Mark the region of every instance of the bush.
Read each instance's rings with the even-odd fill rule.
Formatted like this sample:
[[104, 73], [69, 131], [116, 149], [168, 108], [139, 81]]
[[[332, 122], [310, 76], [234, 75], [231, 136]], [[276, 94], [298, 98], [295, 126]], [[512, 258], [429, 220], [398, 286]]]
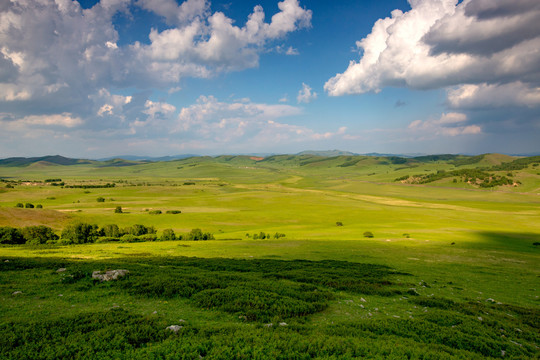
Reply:
[[21, 203], [17, 203], [15, 206], [15, 207], [22, 208], [25, 206]]
[[182, 212], [179, 210], [170, 210], [166, 211], [166, 214], [179, 214]]
[[25, 208], [34, 208], [34, 205], [30, 203], [26, 203], [25, 206]]
[[123, 213], [122, 207], [120, 206], [118, 206], [116, 207], [114, 212], [117, 213]]
[[155, 234], [156, 230], [153, 226], [149, 227], [139, 224], [135, 224], [134, 226], [128, 227], [123, 230], [123, 233], [126, 234], [137, 236], [148, 234]]
[[49, 242], [58, 240], [58, 237], [51, 228], [43, 225], [37, 226], [29, 226], [22, 229], [21, 232], [27, 244], [44, 244]]
[[141, 241], [138, 237], [130, 234], [124, 234], [120, 239], [121, 242], [131, 243], [132, 242], [137, 242]]
[[97, 202], [105, 202], [105, 198], [101, 197], [99, 197], [95, 200], [97, 200]]
[[148, 212], [150, 213], [148, 214], [155, 215], [162, 214], [162, 211], [160, 210], [152, 210]]
[[343, 226], [343, 223], [338, 221], [337, 223], [336, 221], [336, 226]]
[[139, 241], [156, 241], [158, 238], [156, 234], [145, 234], [137, 237]]
[[368, 231], [367, 231], [363, 233], [363, 236], [367, 238], [373, 238], [374, 236], [372, 232]]
[[44, 207], [40, 204], [38, 204], [37, 203], [36, 208], [40, 208], [40, 209]]
[[166, 229], [162, 231], [161, 240], [164, 241], [176, 240], [176, 235], [173, 229]]

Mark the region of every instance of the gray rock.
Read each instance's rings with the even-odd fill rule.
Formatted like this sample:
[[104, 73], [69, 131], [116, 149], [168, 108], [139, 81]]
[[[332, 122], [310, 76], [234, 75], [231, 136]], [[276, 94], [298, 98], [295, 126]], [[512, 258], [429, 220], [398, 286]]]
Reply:
[[279, 325], [280, 326], [288, 326], [288, 324], [284, 322], [280, 322]]
[[14, 296], [22, 294], [22, 291], [16, 291], [11, 294]]
[[64, 272], [68, 269], [65, 268], [60, 268], [55, 271], [58, 273]]
[[175, 333], [177, 333], [182, 327], [183, 326], [177, 325], [172, 325], [165, 328]]
[[93, 279], [97, 279], [103, 282], [103, 281], [107, 281], [116, 280], [119, 278], [126, 276], [130, 272], [127, 270], [119, 269], [120, 270], [115, 270], [105, 271], [107, 272], [103, 273], [100, 271], [95, 271], [91, 274]]

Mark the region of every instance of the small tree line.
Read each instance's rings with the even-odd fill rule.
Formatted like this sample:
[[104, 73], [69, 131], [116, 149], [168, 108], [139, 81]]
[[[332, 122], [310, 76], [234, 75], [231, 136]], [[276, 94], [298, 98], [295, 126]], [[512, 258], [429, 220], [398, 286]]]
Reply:
[[0, 228], [0, 244], [29, 244], [33, 245], [46, 244], [61, 244], [61, 245], [116, 241], [123, 242], [130, 242], [184, 240], [196, 241], [203, 240], [215, 240], [213, 234], [209, 232], [203, 232], [200, 228], [192, 229], [189, 233], [181, 234], [176, 234], [173, 229], [165, 229], [162, 233], [161, 237], [157, 237], [157, 231], [155, 227], [138, 224], [122, 228], [115, 224], [107, 224], [100, 228], [97, 225], [80, 222], [67, 225], [61, 232], [59, 237], [52, 228], [42, 225], [19, 228], [6, 226]]

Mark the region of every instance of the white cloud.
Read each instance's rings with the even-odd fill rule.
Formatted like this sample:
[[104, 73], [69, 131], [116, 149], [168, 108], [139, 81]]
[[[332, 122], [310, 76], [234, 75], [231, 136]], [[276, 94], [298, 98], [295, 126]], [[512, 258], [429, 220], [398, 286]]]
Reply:
[[346, 71], [333, 77], [324, 86], [329, 95], [359, 94], [371, 91], [377, 91], [388, 86], [404, 86], [417, 89], [439, 88], [463, 84], [499, 84], [518, 81], [526, 83], [540, 80], [540, 52], [536, 51], [540, 46], [540, 8], [534, 0], [505, 0], [487, 2], [482, 0], [466, 0], [458, 4], [458, 0], [409, 0], [412, 8], [409, 12], [393, 11], [392, 17], [378, 20], [369, 35], [356, 44], [362, 55], [360, 61], [351, 61]]
[[[216, 98], [201, 96], [196, 104], [181, 109], [178, 118], [175, 133], [184, 138], [195, 138], [209, 143], [205, 146], [222, 146], [226, 143], [229, 148], [237, 143], [258, 148], [266, 146], [273, 147], [282, 142], [294, 142], [313, 141], [327, 139], [345, 134], [346, 128], [341, 128], [334, 132], [319, 133], [306, 127], [290, 124], [283, 122], [285, 118], [301, 114], [303, 110], [294, 106], [279, 104], [265, 104], [249, 102], [220, 102]], [[189, 136], [193, 133], [197, 136]]]
[[[179, 89], [178, 82], [184, 77], [196, 77], [207, 78], [224, 71], [240, 70], [258, 65], [260, 54], [265, 53], [269, 43], [301, 28], [310, 26], [311, 11], [301, 7], [297, 0], [284, 0], [278, 4], [279, 10], [267, 23], [261, 6], [256, 6], [243, 26], [235, 25], [232, 19], [220, 12], [211, 13], [208, 0], [188, 0], [179, 4], [174, 0], [100, 0], [91, 8], [83, 9], [77, 1], [9, 1], [0, 7], [0, 102], [37, 102], [49, 112], [61, 112], [74, 109], [93, 109], [93, 113], [108, 114], [118, 107], [113, 103], [89, 104], [89, 100], [102, 88], [134, 88], [147, 89], [157, 87]], [[137, 42], [130, 44], [123, 43], [117, 30], [115, 16], [125, 16], [128, 20], [133, 19], [129, 13], [134, 4], [163, 17], [169, 25], [165, 30], [151, 30], [148, 44]], [[18, 106], [20, 116], [28, 115], [31, 108], [37, 113], [37, 107]]]
[[297, 98], [297, 102], [300, 103], [309, 103], [317, 98], [317, 94], [316, 92], [312, 92], [312, 88], [306, 84], [302, 82], [302, 88], [298, 93]]
[[513, 82], [513, 83], [497, 85], [496, 84], [464, 85], [448, 91], [447, 99], [450, 107], [462, 109], [483, 109], [514, 106], [519, 107], [527, 107], [531, 108], [540, 106], [540, 87], [536, 87], [520, 82]]
[[51, 129], [66, 128], [74, 128], [83, 124], [82, 119], [69, 113], [63, 113], [61, 114], [39, 115], [32, 115], [17, 119], [14, 119], [6, 114], [0, 114], [0, 123], [5, 131], [26, 132], [31, 128]]
[[482, 133], [481, 127], [477, 125], [466, 125], [467, 119], [467, 115], [462, 113], [445, 113], [438, 119], [422, 121], [420, 120], [415, 120], [409, 124], [408, 129], [414, 133], [419, 133], [429, 137], [440, 136], [474, 135]]
[[170, 104], [161, 102], [153, 102], [149, 100], [147, 100], [145, 104], [145, 110], [142, 112], [154, 118], [159, 114], [165, 115], [165, 116], [173, 113], [176, 111], [176, 107]]

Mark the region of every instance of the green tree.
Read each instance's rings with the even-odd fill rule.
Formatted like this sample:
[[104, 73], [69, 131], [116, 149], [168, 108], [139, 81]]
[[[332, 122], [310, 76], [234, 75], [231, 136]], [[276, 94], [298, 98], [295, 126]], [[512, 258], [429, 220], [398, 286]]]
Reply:
[[367, 231], [363, 233], [363, 236], [367, 238], [373, 238], [374, 236], [372, 232], [368, 231]]
[[121, 206], [117, 206], [114, 212], [117, 213], [123, 213], [122, 207]]
[[95, 242], [99, 234], [97, 225], [90, 224], [78, 222], [70, 224], [64, 228], [61, 235], [62, 243], [69, 244], [78, 244]]
[[162, 233], [161, 240], [164, 241], [176, 240], [176, 236], [174, 230], [172, 229], [164, 229]]
[[25, 243], [25, 239], [23, 235], [19, 229], [11, 227], [0, 227], [0, 243], [3, 244], [23, 244]]
[[54, 241], [58, 240], [58, 237], [51, 228], [43, 225], [37, 226], [30, 226], [26, 227], [21, 230], [22, 234], [25, 239], [27, 244], [44, 244], [50, 241]]
[[109, 237], [116, 238], [120, 237], [122, 234], [117, 224], [106, 224], [101, 230], [101, 231], [103, 234], [103, 236]]

